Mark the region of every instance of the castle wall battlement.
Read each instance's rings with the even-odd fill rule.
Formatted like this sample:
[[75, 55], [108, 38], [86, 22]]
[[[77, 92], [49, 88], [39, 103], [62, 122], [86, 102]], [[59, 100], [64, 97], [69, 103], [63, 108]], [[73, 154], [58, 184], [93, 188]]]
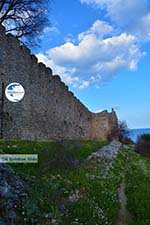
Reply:
[[68, 88], [58, 75], [53, 75], [51, 69], [47, 67], [42, 63], [38, 63], [36, 56], [31, 54], [30, 50], [26, 46], [21, 46], [19, 41], [13, 35], [9, 34], [6, 35], [4, 27], [0, 26], [0, 93], [2, 96], [2, 83], [4, 83], [5, 87], [12, 82], [18, 82], [25, 88], [25, 97], [19, 103], [13, 103], [4, 98], [3, 137], [7, 139], [16, 139], [39, 140], [78, 139], [104, 139], [117, 127], [117, 118], [115, 112], [108, 113], [107, 111], [96, 114], [91, 112], [75, 97], [73, 93], [68, 90]]

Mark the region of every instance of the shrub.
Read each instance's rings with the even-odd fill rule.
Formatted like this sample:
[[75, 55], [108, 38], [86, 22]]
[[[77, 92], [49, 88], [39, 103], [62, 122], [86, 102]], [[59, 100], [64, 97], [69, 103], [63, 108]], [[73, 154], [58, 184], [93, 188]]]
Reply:
[[[61, 140], [56, 142], [55, 143], [51, 148], [50, 148], [40, 151], [40, 155], [39, 159], [42, 165], [44, 165], [40, 167], [52, 168], [61, 167], [70, 168], [74, 168], [79, 167], [82, 162], [90, 155], [102, 147], [108, 144], [108, 141], [94, 141], [88, 140], [84, 141], [72, 140]], [[41, 159], [42, 157], [42, 161]]]
[[118, 136], [120, 141], [122, 141], [128, 137], [129, 135], [129, 131], [127, 125], [125, 121], [119, 121], [118, 126]]
[[[47, 153], [47, 163], [50, 165], [48, 166], [57, 167], [78, 167], [80, 163], [78, 159], [79, 159], [80, 149], [80, 142], [76, 141], [62, 140], [55, 142], [55, 147], [53, 156], [51, 156], [49, 157]], [[47, 152], [48, 154], [48, 151]]]
[[118, 128], [112, 133], [108, 135], [108, 140], [111, 141], [114, 139], [117, 139], [121, 142], [125, 144], [133, 144], [133, 141], [130, 139], [129, 134], [130, 133], [127, 125], [125, 121], [119, 121], [118, 124]]
[[144, 135], [140, 135], [138, 138], [136, 146], [136, 151], [141, 154], [145, 156], [146, 156], [150, 157], [150, 134], [142, 134]]

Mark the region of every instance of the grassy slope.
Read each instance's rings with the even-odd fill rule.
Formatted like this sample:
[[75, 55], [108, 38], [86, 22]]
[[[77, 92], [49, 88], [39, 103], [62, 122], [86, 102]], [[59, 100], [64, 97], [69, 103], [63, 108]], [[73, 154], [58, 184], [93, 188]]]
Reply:
[[10, 153], [11, 154], [38, 154], [39, 158], [39, 163], [37, 164], [11, 164], [16, 170], [28, 173], [31, 175], [40, 176], [43, 172], [43, 170], [45, 174], [45, 169], [50, 166], [51, 169], [52, 165], [52, 161], [59, 159], [59, 156], [63, 157], [62, 158], [62, 162], [64, 159], [64, 165], [66, 159], [73, 160], [80, 160], [81, 162], [89, 155], [93, 152], [96, 151], [103, 146], [108, 144], [107, 140], [102, 142], [96, 141], [68, 141], [64, 143], [66, 144], [60, 145], [59, 143], [53, 142], [48, 142], [16, 141], [6, 141], [0, 140], [0, 148], [2, 148], [6, 154]]
[[[82, 199], [78, 201], [70, 206], [70, 215], [67, 224], [77, 224], [92, 225], [90, 224], [96, 225], [96, 224], [100, 225], [104, 225], [106, 224], [111, 225], [115, 224], [116, 218], [118, 211], [119, 206], [118, 195], [118, 189], [121, 179], [125, 161], [125, 155], [122, 151], [118, 157], [116, 161], [112, 165], [107, 177], [101, 177], [101, 165], [97, 164], [93, 165], [97, 168], [95, 172], [88, 170], [88, 172], [86, 167], [85, 171], [82, 176], [82, 181], [80, 181], [80, 175], [78, 179], [81, 183], [81, 188], [85, 187], [86, 191]], [[76, 219], [78, 222], [74, 223]]]
[[150, 223], [150, 158], [145, 158], [138, 154], [133, 151], [130, 151], [129, 154], [128, 164], [127, 168], [126, 179], [127, 186], [126, 187], [126, 192], [128, 199], [128, 208], [131, 213], [132, 217], [132, 225], [149, 225]]
[[[37, 224], [46, 225], [51, 224], [52, 219], [56, 219], [59, 225], [115, 225], [119, 207], [118, 190], [122, 177], [125, 168], [126, 158], [128, 156], [126, 176], [126, 192], [128, 199], [128, 208], [132, 215], [132, 225], [150, 225], [150, 202], [149, 198], [150, 194], [150, 159], [145, 158], [135, 153], [132, 149], [128, 150], [122, 149], [117, 158], [112, 165], [107, 176], [103, 177], [101, 175], [103, 164], [94, 163], [83, 164], [77, 168], [72, 168], [64, 167], [67, 163], [66, 158], [82, 160], [107, 143], [104, 143], [88, 141], [84, 142], [69, 142], [62, 150], [61, 146], [56, 143], [48, 142], [29, 142], [25, 141], [7, 142], [0, 141], [0, 146], [4, 149], [5, 153], [35, 153], [39, 154], [39, 164], [11, 164], [26, 183], [26, 192], [28, 193], [28, 197], [23, 202], [22, 206], [18, 205], [18, 213], [21, 215], [18, 224], [27, 225]], [[78, 190], [82, 198], [72, 204], [68, 200], [69, 196], [73, 194], [77, 190]], [[57, 151], [63, 155], [64, 165], [57, 164], [52, 166], [53, 159], [57, 159], [58, 157]]]

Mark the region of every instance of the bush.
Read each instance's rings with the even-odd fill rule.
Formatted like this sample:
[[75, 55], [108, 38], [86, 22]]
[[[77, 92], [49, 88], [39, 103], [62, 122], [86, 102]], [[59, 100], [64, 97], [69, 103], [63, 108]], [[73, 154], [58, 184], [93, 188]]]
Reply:
[[138, 138], [136, 146], [136, 151], [141, 154], [145, 156], [146, 156], [150, 157], [150, 134], [142, 134], [144, 135], [140, 135]]
[[111, 141], [114, 139], [117, 139], [121, 142], [125, 144], [133, 144], [133, 142], [130, 138], [129, 135], [130, 133], [127, 125], [125, 121], [119, 121], [118, 124], [118, 128], [112, 133], [108, 135], [108, 140]]
[[[68, 168], [74, 168], [79, 167], [82, 162], [90, 155], [94, 152], [98, 150], [102, 147], [108, 144], [108, 141], [94, 141], [88, 140], [84, 141], [72, 140], [61, 140], [54, 143], [56, 144], [49, 149], [42, 150], [40, 153], [40, 155], [39, 159], [43, 158], [42, 159], [43, 167], [50, 168], [63, 167]], [[44, 156], [44, 161], [43, 159]]]
[[63, 140], [56, 142], [55, 151], [55, 152], [52, 158], [49, 157], [47, 158], [49, 166], [56, 167], [78, 167], [80, 163], [79, 159], [80, 149], [80, 142], [76, 141]]
[[120, 141], [122, 141], [129, 136], [129, 131], [127, 125], [125, 121], [119, 121], [118, 126], [118, 136]]

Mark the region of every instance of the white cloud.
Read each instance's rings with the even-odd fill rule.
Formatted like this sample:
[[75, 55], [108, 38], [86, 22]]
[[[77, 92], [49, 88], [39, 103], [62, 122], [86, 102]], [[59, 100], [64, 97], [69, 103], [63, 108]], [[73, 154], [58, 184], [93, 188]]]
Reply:
[[[59, 46], [49, 49], [45, 54], [38, 54], [39, 61], [43, 62], [47, 65], [51, 67], [53, 71], [61, 76], [64, 82], [65, 82], [81, 89], [85, 88], [93, 84], [96, 86], [100, 86], [104, 83], [109, 81], [119, 72], [124, 69], [135, 70], [139, 61], [144, 54], [140, 50], [138, 46], [138, 38], [134, 34], [126, 32], [121, 32], [115, 35], [114, 28], [110, 24], [105, 21], [96, 20], [88, 30], [78, 34], [76, 42], [69, 41], [69, 39], [63, 44]], [[96, 2], [102, 2], [101, 0]], [[71, 34], [71, 39], [73, 38]]]
[[137, 38], [138, 40], [142, 42], [146, 42], [150, 41], [150, 13], [144, 16], [140, 19], [135, 22], [136, 23], [134, 26], [134, 24], [130, 27], [129, 31], [130, 33], [134, 33], [134, 34]]
[[[94, 68], [95, 65], [110, 62], [110, 63], [117, 58], [124, 58], [126, 61], [126, 55], [130, 56], [129, 61], [131, 57], [136, 57], [137, 53], [138, 53], [138, 49], [134, 43], [135, 39], [134, 36], [128, 35], [124, 33], [122, 34], [114, 37], [108, 38], [102, 40], [98, 38], [95, 34], [89, 34], [85, 35], [79, 43], [78, 45], [74, 45], [73, 43], [68, 42], [60, 46], [50, 49], [47, 53], [52, 59], [56, 64], [74, 67], [81, 70], [82, 69], [90, 69]], [[135, 54], [134, 53], [131, 49], [136, 49]], [[117, 59], [117, 63], [118, 65], [118, 61]]]
[[49, 33], [50, 32], [59, 33], [59, 31], [57, 27], [56, 26], [52, 26], [50, 27], [48, 26], [44, 28], [43, 33]]
[[73, 35], [72, 34], [68, 34], [64, 39], [65, 42], [70, 42], [74, 43], [76, 41]]
[[95, 33], [98, 37], [102, 39], [103, 37], [104, 39], [104, 36], [109, 34], [110, 35], [113, 31], [113, 27], [109, 24], [104, 21], [96, 20], [93, 24], [90, 29], [85, 32], [83, 32], [78, 35], [78, 39], [81, 41], [84, 37], [84, 36], [88, 34], [92, 34]]
[[[108, 15], [112, 20], [117, 22], [118, 23], [123, 22], [121, 23], [126, 23], [126, 21], [140, 17], [144, 15], [148, 12], [148, 1], [146, 0], [125, 0], [127, 1], [121, 0], [83, 0], [79, 0], [82, 2], [80, 3], [92, 4], [97, 5], [98, 8], [101, 8], [106, 10]], [[118, 21], [118, 19], [120, 20], [122, 21]]]
[[82, 83], [79, 87], [79, 89], [83, 89], [89, 86], [90, 84], [90, 82], [86, 81], [82, 81]]
[[104, 109], [100, 109], [98, 110], [97, 110], [93, 113], [99, 113], [103, 111], [104, 111]]
[[107, 17], [116, 25], [122, 29], [126, 32], [136, 35], [137, 35], [138, 39], [142, 41], [150, 41], [150, 16], [149, 11], [148, 0], [97, 0], [80, 0], [82, 4], [83, 3], [89, 4], [97, 6], [98, 9], [102, 9], [106, 11]]

